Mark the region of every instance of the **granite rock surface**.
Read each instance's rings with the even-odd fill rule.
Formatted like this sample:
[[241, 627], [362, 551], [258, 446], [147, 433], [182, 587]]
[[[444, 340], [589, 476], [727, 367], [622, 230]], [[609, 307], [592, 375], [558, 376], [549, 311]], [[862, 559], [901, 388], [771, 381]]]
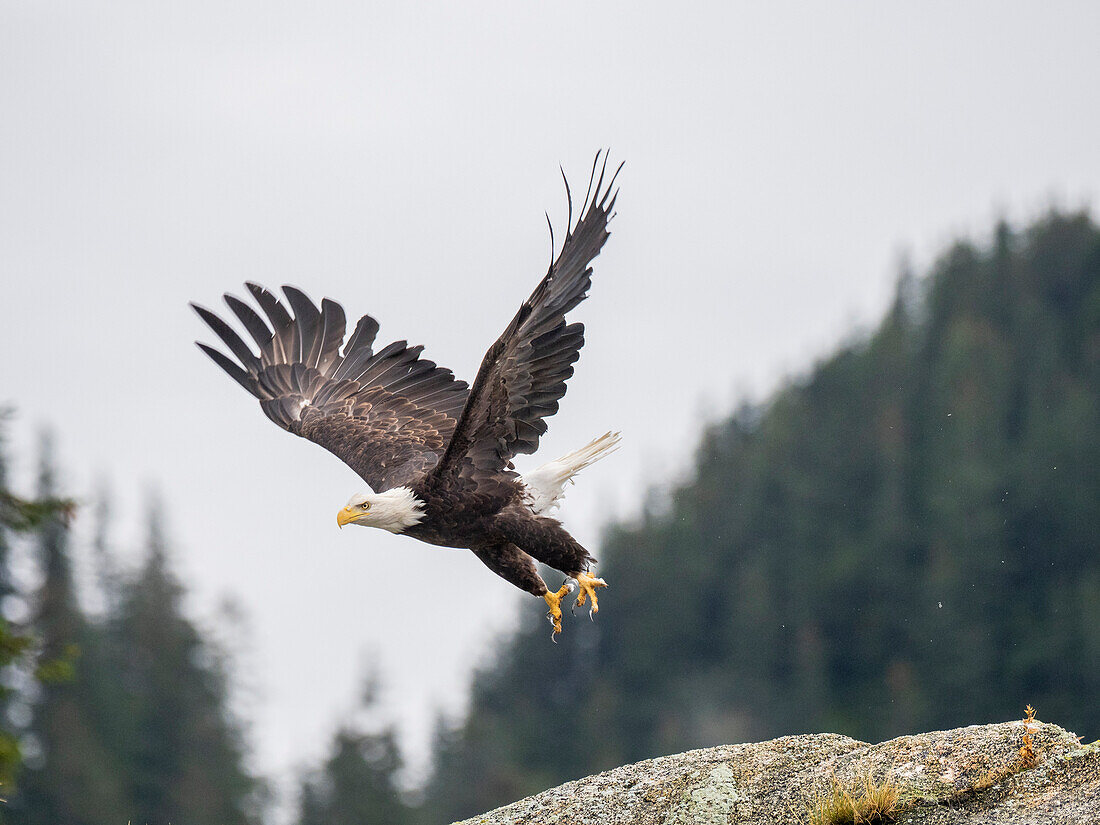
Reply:
[[[914, 825], [1100, 825], [1100, 743], [1081, 745], [1077, 737], [1057, 726], [1036, 721], [983, 725], [902, 737], [873, 745], [835, 734], [791, 736], [760, 743], [720, 746], [652, 759], [573, 781], [465, 821], [461, 825], [768, 825], [804, 825], [813, 802], [837, 786], [856, 794], [867, 776], [896, 785], [900, 795], [897, 823]], [[1034, 758], [1028, 761], [1020, 752], [1025, 732], [1030, 734]]]

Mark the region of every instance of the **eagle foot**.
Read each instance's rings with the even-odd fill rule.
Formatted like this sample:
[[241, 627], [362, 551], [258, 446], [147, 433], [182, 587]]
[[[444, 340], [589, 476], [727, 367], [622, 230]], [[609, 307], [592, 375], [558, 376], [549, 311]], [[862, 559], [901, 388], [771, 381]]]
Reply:
[[560, 603], [565, 596], [572, 591], [572, 583], [566, 582], [558, 591], [552, 592], [548, 590], [542, 595], [549, 607], [547, 614], [547, 619], [553, 625], [552, 640], [556, 641], [556, 636], [561, 632], [562, 628], [561, 622], [562, 614]]
[[596, 593], [596, 589], [608, 587], [607, 583], [601, 578], [593, 576], [586, 572], [580, 572], [574, 577], [580, 589], [580, 591], [574, 607], [581, 607], [586, 603], [586, 599], [590, 597], [592, 604], [589, 612], [590, 618], [594, 620], [594, 615], [599, 611]]

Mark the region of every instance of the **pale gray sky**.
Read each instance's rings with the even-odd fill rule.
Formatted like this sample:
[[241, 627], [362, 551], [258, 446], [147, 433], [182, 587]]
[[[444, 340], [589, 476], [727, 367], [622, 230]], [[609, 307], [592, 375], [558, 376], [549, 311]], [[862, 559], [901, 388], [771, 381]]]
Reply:
[[590, 546], [609, 516], [636, 511], [642, 490], [687, 466], [703, 409], [724, 410], [743, 392], [758, 397], [878, 315], [890, 297], [898, 255], [907, 249], [920, 266], [956, 233], [985, 232], [998, 215], [1026, 220], [1050, 205], [1093, 205], [1100, 191], [1099, 6], [1094, 3], [478, 3], [66, 2], [5, 0], [0, 17], [0, 399], [20, 409], [13, 432], [21, 476], [28, 479], [36, 428], [51, 424], [79, 495], [108, 473], [121, 500], [121, 537], [134, 545], [143, 487], [155, 481], [165, 498], [180, 571], [194, 591], [194, 614], [208, 617], [222, 594], [236, 595], [250, 616], [252, 652], [242, 663], [259, 696], [247, 706], [262, 769], [276, 776], [321, 754], [333, 725], [353, 704], [366, 651], [378, 654], [390, 702], [409, 740], [422, 755], [431, 707], [460, 708], [468, 673], [517, 609], [540, 610], [465, 552], [434, 549], [374, 531], [335, 529], [335, 512], [362, 483], [324, 451], [272, 427], [249, 398], [192, 346], [211, 337], [185, 306], [190, 299], [211, 305], [247, 278], [340, 299], [351, 316], [373, 313], [386, 340], [407, 337], [466, 379], [543, 271], [549, 255], [544, 209], [562, 226], [564, 207], [558, 163], [581, 185], [597, 147], [627, 161], [612, 239], [597, 263], [592, 297], [574, 315], [588, 324], [587, 348], [541, 454], [552, 458], [610, 427], [624, 430], [625, 447], [572, 487], [563, 517]]

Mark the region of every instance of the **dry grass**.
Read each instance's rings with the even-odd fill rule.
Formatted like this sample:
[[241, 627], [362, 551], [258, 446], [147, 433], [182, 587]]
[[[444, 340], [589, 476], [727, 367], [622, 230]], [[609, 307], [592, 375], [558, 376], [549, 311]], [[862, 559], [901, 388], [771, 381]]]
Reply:
[[875, 825], [879, 823], [894, 823], [899, 809], [900, 788], [888, 778], [877, 782], [872, 774], [868, 773], [862, 779], [859, 787], [852, 793], [842, 787], [834, 777], [831, 790], [823, 796], [818, 797], [810, 802], [804, 825]]
[[1036, 754], [1033, 747], [1033, 743], [1030, 731], [1032, 723], [1035, 721], [1035, 710], [1029, 703], [1025, 710], [1024, 727], [1025, 731], [1022, 738], [1022, 744], [1019, 750], [1019, 753], [1026, 767], [1030, 767], [1034, 765], [1036, 761]]

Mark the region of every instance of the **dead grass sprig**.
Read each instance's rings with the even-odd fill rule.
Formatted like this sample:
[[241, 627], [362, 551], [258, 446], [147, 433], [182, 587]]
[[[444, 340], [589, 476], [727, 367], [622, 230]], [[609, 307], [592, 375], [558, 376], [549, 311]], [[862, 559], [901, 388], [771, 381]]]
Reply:
[[1025, 708], [1024, 731], [1021, 747], [1019, 749], [1019, 753], [1026, 767], [1032, 767], [1036, 762], [1036, 756], [1031, 735], [1031, 726], [1035, 720], [1035, 710], [1029, 703]]

